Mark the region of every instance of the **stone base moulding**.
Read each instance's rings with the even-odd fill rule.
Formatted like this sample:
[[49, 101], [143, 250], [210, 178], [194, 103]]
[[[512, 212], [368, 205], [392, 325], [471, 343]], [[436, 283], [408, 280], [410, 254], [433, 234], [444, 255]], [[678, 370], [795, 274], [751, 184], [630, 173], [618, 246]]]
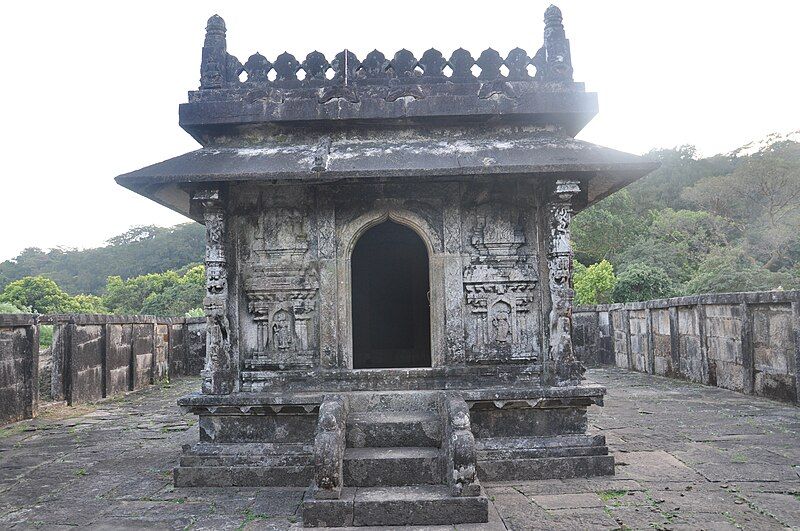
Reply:
[[488, 502], [479, 480], [528, 480], [577, 477], [614, 474], [614, 463], [602, 435], [587, 435], [586, 407], [602, 403], [604, 388], [586, 383], [582, 386], [525, 388], [503, 387], [454, 391], [442, 390], [330, 391], [238, 393], [220, 396], [193, 394], [180, 399], [182, 407], [199, 415], [200, 443], [184, 446], [179, 466], [174, 471], [176, 486], [263, 486], [310, 487], [302, 507], [305, 526], [428, 525], [487, 522]]

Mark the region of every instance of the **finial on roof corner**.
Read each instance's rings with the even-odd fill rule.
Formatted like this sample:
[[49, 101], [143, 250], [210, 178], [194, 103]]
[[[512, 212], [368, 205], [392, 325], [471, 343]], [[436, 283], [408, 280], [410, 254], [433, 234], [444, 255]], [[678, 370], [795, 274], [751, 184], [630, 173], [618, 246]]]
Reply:
[[215, 14], [209, 18], [207, 23], [201, 62], [201, 88], [222, 88], [225, 82], [228, 78], [228, 55], [226, 49], [226, 28], [224, 20], [219, 15]]
[[225, 22], [223, 18], [217, 14], [213, 14], [208, 20], [206, 30], [216, 29], [220, 29], [225, 32]]
[[550, 19], [557, 19], [558, 21], [562, 21], [562, 13], [560, 9], [555, 4], [551, 4], [545, 11], [544, 18], [545, 23]]
[[561, 10], [556, 5], [552, 4], [545, 10], [544, 17], [545, 26], [544, 31], [544, 44], [534, 57], [533, 62], [537, 70], [536, 77], [545, 81], [562, 82], [571, 82], [573, 73], [569, 43], [566, 37], [562, 22], [563, 18]]

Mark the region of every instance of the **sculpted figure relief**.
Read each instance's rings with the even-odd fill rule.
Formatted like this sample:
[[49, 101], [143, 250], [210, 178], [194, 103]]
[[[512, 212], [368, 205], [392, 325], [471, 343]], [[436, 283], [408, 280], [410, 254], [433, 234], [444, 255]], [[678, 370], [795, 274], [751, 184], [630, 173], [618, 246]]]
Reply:
[[279, 310], [275, 315], [273, 319], [272, 333], [273, 337], [273, 344], [276, 349], [281, 350], [287, 350], [292, 347], [294, 335], [292, 319], [288, 312], [284, 310]]

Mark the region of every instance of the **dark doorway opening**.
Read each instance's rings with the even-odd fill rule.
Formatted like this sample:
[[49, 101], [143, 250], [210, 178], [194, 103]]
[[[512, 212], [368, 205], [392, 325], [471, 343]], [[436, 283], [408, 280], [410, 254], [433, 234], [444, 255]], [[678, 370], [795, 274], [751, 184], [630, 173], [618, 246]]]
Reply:
[[431, 367], [429, 289], [429, 270], [427, 249], [421, 239], [412, 229], [388, 220], [370, 229], [361, 236], [352, 252], [351, 265], [353, 336], [353, 368]]

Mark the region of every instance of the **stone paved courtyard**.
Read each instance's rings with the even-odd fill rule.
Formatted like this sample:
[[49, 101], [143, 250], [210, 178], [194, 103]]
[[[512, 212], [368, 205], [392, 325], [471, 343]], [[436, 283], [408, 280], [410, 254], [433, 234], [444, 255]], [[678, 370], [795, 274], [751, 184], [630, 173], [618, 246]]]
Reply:
[[[615, 369], [589, 370], [588, 378], [609, 387], [605, 408], [592, 408], [589, 422], [605, 435], [617, 461], [616, 476], [606, 478], [484, 484], [492, 502], [489, 524], [459, 525], [460, 529], [777, 529], [800, 526], [800, 408], [713, 388]], [[185, 379], [79, 409], [47, 407], [37, 419], [0, 428], [0, 528], [54, 528], [80, 526], [99, 528], [242, 529], [285, 529], [301, 527], [298, 510], [304, 490], [223, 488], [173, 489], [170, 470], [177, 461], [181, 445], [196, 440], [194, 416], [180, 414], [174, 400], [200, 385], [196, 379]]]

